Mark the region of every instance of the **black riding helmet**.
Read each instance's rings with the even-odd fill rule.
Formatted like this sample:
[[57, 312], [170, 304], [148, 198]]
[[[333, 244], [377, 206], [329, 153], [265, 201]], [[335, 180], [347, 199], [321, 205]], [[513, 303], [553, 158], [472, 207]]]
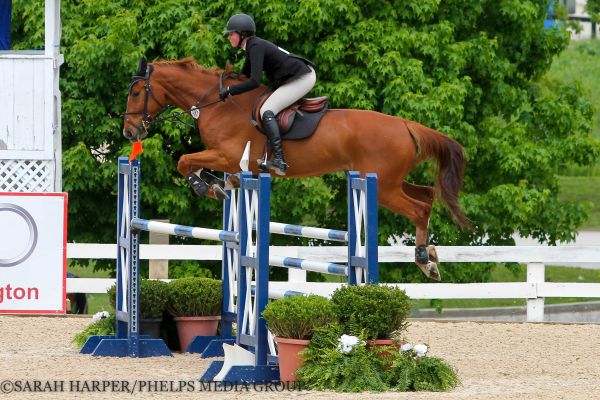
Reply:
[[256, 26], [253, 18], [246, 14], [240, 13], [234, 15], [228, 20], [226, 29], [223, 32], [223, 34], [228, 34], [231, 32], [237, 32], [240, 36], [240, 41], [238, 45], [239, 47], [245, 38], [254, 34], [256, 30]]

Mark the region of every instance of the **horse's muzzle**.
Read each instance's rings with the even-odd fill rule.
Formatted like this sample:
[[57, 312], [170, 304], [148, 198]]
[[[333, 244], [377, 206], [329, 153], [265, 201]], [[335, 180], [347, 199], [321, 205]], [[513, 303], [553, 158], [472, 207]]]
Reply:
[[138, 126], [134, 128], [129, 128], [125, 127], [123, 130], [123, 136], [127, 139], [131, 141], [135, 141], [140, 140], [146, 137], [147, 133], [146, 128], [145, 130], [143, 126]]
[[127, 139], [131, 141], [134, 140], [134, 135], [129, 129], [125, 128], [123, 130], [123, 136]]

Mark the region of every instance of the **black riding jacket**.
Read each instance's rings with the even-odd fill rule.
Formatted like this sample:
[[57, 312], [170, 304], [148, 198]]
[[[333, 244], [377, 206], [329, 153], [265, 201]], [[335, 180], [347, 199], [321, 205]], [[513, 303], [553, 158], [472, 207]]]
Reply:
[[288, 52], [285, 50], [268, 41], [252, 35], [247, 41], [245, 49], [247, 56], [241, 72], [250, 78], [243, 82], [229, 88], [231, 95], [237, 95], [256, 88], [260, 85], [262, 78], [262, 72], [264, 71], [272, 86], [276, 88], [293, 79], [310, 72], [308, 65], [315, 66], [312, 62]]

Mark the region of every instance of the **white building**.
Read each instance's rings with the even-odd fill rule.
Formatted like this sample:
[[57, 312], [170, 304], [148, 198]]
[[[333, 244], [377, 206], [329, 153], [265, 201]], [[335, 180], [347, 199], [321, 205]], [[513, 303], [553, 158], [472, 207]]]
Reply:
[[62, 190], [61, 147], [61, 100], [59, 88], [59, 69], [64, 59], [60, 51], [60, 0], [45, 0], [45, 49], [40, 51], [0, 51], [0, 192], [58, 192]]

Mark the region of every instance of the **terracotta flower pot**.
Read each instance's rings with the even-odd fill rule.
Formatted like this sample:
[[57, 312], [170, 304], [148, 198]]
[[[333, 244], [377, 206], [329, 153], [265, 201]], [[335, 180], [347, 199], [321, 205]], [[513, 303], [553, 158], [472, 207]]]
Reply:
[[196, 336], [216, 336], [218, 325], [221, 318], [220, 316], [205, 316], [203, 317], [175, 317], [174, 319], [176, 323], [179, 337], [181, 351], [185, 352], [189, 345]]
[[304, 350], [308, 346], [309, 342], [308, 340], [304, 340], [294, 339], [275, 337], [275, 341], [278, 346], [278, 352], [280, 376], [280, 380], [283, 382], [296, 382], [296, 371], [302, 367], [304, 360], [298, 353]]
[[[377, 347], [392, 346], [398, 350], [399, 352], [403, 342], [401, 341], [395, 341], [391, 339], [376, 339], [374, 343], [370, 340], [368, 341], [368, 345], [371, 346]], [[379, 354], [383, 357], [390, 355], [389, 351], [384, 351]]]

